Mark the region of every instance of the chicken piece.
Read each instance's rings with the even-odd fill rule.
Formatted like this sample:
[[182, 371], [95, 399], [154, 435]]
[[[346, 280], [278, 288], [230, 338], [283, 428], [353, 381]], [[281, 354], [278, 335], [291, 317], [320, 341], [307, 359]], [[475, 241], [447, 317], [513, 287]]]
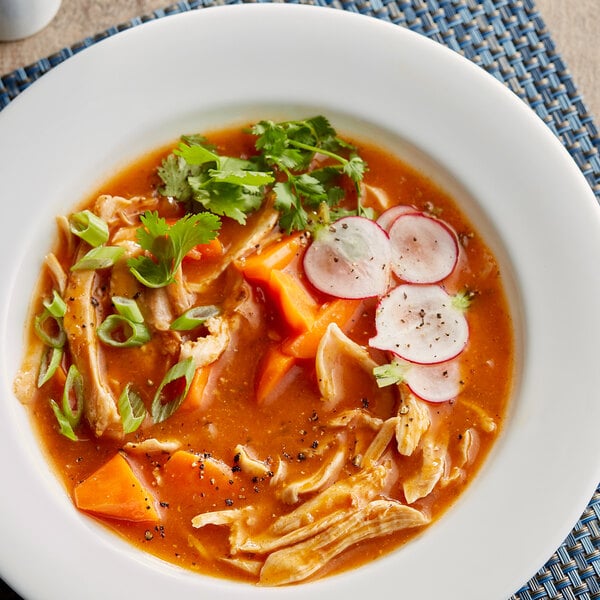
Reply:
[[155, 438], [149, 438], [139, 442], [127, 442], [122, 449], [129, 453], [136, 454], [173, 453], [181, 447], [181, 442], [178, 440], [159, 440]]
[[446, 466], [447, 444], [448, 440], [442, 436], [438, 439], [430, 433], [426, 437], [422, 442], [422, 465], [418, 472], [403, 481], [403, 489], [407, 504], [411, 504], [420, 499], [430, 494], [433, 489], [443, 476]]
[[158, 199], [153, 197], [136, 196], [132, 198], [127, 198], [103, 194], [96, 199], [93, 212], [106, 222], [110, 227], [122, 225], [134, 225], [138, 223], [139, 215], [148, 210], [153, 210], [157, 208], [158, 203]]
[[183, 271], [180, 264], [175, 274], [175, 277], [173, 282], [169, 284], [166, 288], [170, 303], [176, 314], [180, 314], [183, 313], [193, 306], [196, 300], [196, 295], [189, 287], [183, 275]]
[[301, 495], [318, 492], [330, 484], [337, 479], [346, 461], [346, 451], [343, 446], [337, 450], [332, 458], [328, 461], [317, 471], [307, 478], [289, 483], [280, 491], [279, 496], [284, 503], [289, 504], [294, 504], [298, 502]]
[[344, 398], [346, 389], [345, 384], [347, 369], [352, 368], [357, 368], [371, 374], [377, 364], [371, 357], [367, 349], [359, 345], [346, 336], [337, 324], [331, 322], [319, 344], [316, 356], [316, 369], [320, 393], [325, 401], [329, 402], [333, 405], [337, 404]]
[[429, 428], [431, 424], [431, 417], [428, 406], [424, 402], [409, 392], [403, 394], [398, 414], [398, 419], [396, 429], [396, 435], [399, 454], [406, 456], [411, 456], [419, 444], [422, 437]]
[[238, 320], [234, 317], [229, 321], [220, 316], [215, 316], [206, 320], [205, 324], [210, 335], [194, 340], [185, 341], [181, 345], [180, 360], [192, 357], [197, 368], [210, 364], [217, 360], [225, 350], [229, 344], [231, 337], [231, 321], [236, 321]]
[[348, 509], [340, 509], [324, 516], [323, 517], [291, 531], [284, 535], [273, 535], [268, 531], [253, 537], [250, 537], [238, 546], [232, 548], [232, 553], [245, 552], [255, 554], [267, 554], [284, 547], [293, 545], [311, 538], [347, 517], [348, 513]]
[[234, 448], [234, 453], [236, 464], [241, 468], [242, 472], [250, 475], [254, 477], [266, 477], [272, 474], [270, 468], [265, 461], [261, 461], [251, 456], [245, 446], [239, 444]]
[[273, 523], [270, 529], [272, 534], [283, 535], [312, 522], [321, 515], [328, 514], [340, 508], [362, 506], [381, 492], [385, 487], [390, 470], [384, 465], [375, 465], [360, 471], [354, 475], [338, 481], [321, 492], [316, 496], [306, 501], [290, 513], [281, 516]]
[[382, 419], [373, 416], [364, 409], [360, 408], [344, 411], [339, 414], [327, 423], [331, 427], [364, 426], [379, 432], [384, 422]]
[[365, 452], [360, 462], [360, 466], [364, 466], [376, 463], [380, 460], [389, 444], [394, 437], [398, 423], [399, 417], [391, 417], [385, 421], [377, 434]]
[[[100, 320], [97, 307], [98, 302], [94, 295], [97, 279], [96, 270], [76, 270], [69, 273], [65, 294], [67, 307], [63, 322], [73, 360], [82, 376], [83, 380], [85, 400], [84, 409], [86, 418], [97, 438], [105, 434], [121, 437], [123, 433], [121, 421], [117, 408], [117, 402], [106, 379], [106, 375], [101, 365], [99, 343], [96, 332]], [[80, 250], [78, 259], [84, 254], [86, 250]]]
[[200, 281], [189, 284], [189, 289], [194, 292], [201, 292], [206, 290], [215, 280], [221, 276], [230, 265], [243, 256], [249, 253], [270, 235], [274, 235], [275, 227], [280, 214], [271, 207], [267, 206], [248, 219], [248, 223], [244, 230], [245, 235], [238, 238], [236, 241], [219, 260], [215, 262], [213, 267], [210, 273]]
[[335, 523], [323, 531], [304, 541], [276, 551], [268, 556], [260, 573], [259, 583], [263, 585], [276, 586], [289, 584], [304, 580], [315, 573], [337, 556], [356, 543], [390, 534], [400, 530], [424, 526], [431, 520], [419, 511], [392, 500], [375, 500], [353, 511], [348, 511], [346, 518]]
[[44, 258], [44, 262], [49, 272], [55, 287], [61, 296], [64, 295], [67, 282], [67, 274], [54, 253], [50, 253]]

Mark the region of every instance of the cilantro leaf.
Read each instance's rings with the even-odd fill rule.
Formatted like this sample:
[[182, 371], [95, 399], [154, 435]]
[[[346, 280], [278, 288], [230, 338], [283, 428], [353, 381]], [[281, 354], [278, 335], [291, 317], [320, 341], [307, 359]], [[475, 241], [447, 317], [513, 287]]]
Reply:
[[143, 226], [137, 229], [137, 240], [141, 247], [148, 252], [151, 256], [144, 255], [128, 259], [128, 265], [132, 273], [140, 282], [148, 287], [157, 288], [165, 286], [172, 282], [184, 256], [197, 245], [207, 243], [216, 237], [221, 225], [219, 218], [209, 213], [188, 214], [170, 225], [156, 212], [146, 211], [140, 218]]

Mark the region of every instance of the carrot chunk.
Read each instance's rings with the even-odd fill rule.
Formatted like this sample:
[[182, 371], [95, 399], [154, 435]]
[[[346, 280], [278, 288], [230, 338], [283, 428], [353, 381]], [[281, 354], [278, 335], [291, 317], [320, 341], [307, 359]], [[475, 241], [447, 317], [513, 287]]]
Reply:
[[75, 505], [81, 510], [98, 515], [120, 520], [139, 522], [156, 522], [160, 520], [154, 504], [153, 494], [146, 488], [135, 474], [127, 460], [118, 452], [107, 462], [81, 483], [75, 486], [74, 491]]
[[297, 336], [289, 339], [284, 342], [282, 349], [284, 353], [297, 358], [312, 358], [316, 356], [318, 345], [321, 339], [325, 333], [329, 324], [335, 323], [343, 329], [347, 328], [361, 304], [362, 300], [337, 299], [324, 304], [319, 311], [310, 328]]
[[205, 396], [205, 392], [209, 381], [211, 370], [210, 366], [205, 366], [203, 367], [198, 367], [195, 372], [189, 389], [187, 394], [178, 410], [191, 410], [202, 407]]
[[280, 385], [295, 363], [295, 357], [284, 354], [279, 348], [274, 346], [268, 350], [262, 362], [261, 368], [257, 383], [256, 394], [256, 400], [259, 405], [264, 404], [269, 397], [279, 384]]
[[189, 489], [191, 493], [201, 493], [209, 498], [232, 496], [239, 491], [239, 483], [233, 476], [232, 469], [221, 461], [209, 456], [199, 455], [183, 450], [175, 451], [164, 465], [163, 474], [164, 486], [174, 486], [180, 489]]
[[297, 333], [309, 330], [314, 322], [319, 305], [318, 303], [298, 278], [287, 272], [279, 270], [271, 270], [268, 290], [279, 308], [282, 316], [289, 327]]
[[239, 263], [239, 267], [246, 278], [264, 283], [268, 283], [270, 277], [271, 271], [275, 269], [281, 270], [288, 266], [294, 258], [301, 251], [302, 245], [302, 234], [298, 232], [284, 238], [280, 241], [266, 247], [262, 252], [251, 255]]
[[204, 258], [215, 258], [220, 256], [223, 254], [224, 250], [223, 246], [219, 238], [215, 238], [206, 244], [199, 244], [195, 246], [185, 255], [184, 260], [200, 260]]

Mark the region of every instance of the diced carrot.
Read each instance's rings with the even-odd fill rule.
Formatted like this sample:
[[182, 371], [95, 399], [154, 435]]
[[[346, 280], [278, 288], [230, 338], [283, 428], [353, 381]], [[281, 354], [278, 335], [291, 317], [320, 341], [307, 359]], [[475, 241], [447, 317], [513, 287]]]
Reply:
[[257, 281], [268, 283], [271, 271], [274, 269], [281, 270], [290, 264], [293, 259], [300, 251], [302, 247], [302, 234], [299, 232], [285, 237], [280, 241], [268, 246], [259, 253], [256, 253], [240, 261], [238, 265], [246, 278]]
[[352, 319], [362, 302], [362, 300], [348, 299], [335, 299], [322, 306], [313, 323], [309, 330], [285, 341], [282, 347], [283, 352], [291, 356], [298, 358], [312, 358], [316, 356], [318, 345], [321, 339], [325, 333], [329, 324], [335, 323], [342, 329], [346, 328]]
[[206, 366], [202, 367], [198, 367], [195, 372], [188, 392], [178, 410], [192, 410], [201, 407], [205, 398], [204, 394], [206, 390], [211, 371], [210, 366]]
[[156, 522], [160, 520], [156, 510], [152, 493], [146, 488], [135, 474], [131, 466], [121, 453], [117, 453], [107, 462], [86, 479], [75, 486], [74, 493], [75, 505], [81, 510], [98, 515], [120, 520], [139, 522]]
[[297, 277], [285, 271], [277, 270], [272, 270], [269, 277], [268, 290], [278, 306], [287, 325], [297, 333], [305, 332], [311, 328], [315, 319], [319, 304]]
[[284, 354], [278, 347], [274, 346], [267, 351], [262, 362], [256, 390], [256, 400], [259, 405], [264, 404], [270, 395], [290, 371], [295, 362], [295, 357]]
[[185, 255], [184, 260], [200, 260], [204, 258], [213, 258], [221, 256], [224, 250], [223, 245], [218, 237], [205, 244], [199, 244], [194, 247]]
[[234, 495], [239, 492], [239, 482], [235, 479], [231, 468], [221, 461], [209, 456], [195, 454], [185, 450], [179, 450], [174, 452], [164, 466], [163, 471], [163, 486], [175, 486], [179, 489], [186, 489], [193, 493], [202, 493], [209, 497], [213, 496], [226, 497]]

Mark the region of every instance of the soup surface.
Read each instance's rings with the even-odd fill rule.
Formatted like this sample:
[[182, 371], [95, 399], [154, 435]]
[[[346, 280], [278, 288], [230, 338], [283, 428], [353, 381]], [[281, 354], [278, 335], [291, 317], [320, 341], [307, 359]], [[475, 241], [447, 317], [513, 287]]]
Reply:
[[470, 482], [501, 430], [512, 383], [513, 333], [499, 268], [487, 245], [451, 198], [425, 177], [377, 145], [342, 141], [323, 118], [277, 124], [265, 121], [246, 128], [184, 137], [172, 147], [152, 152], [117, 175], [70, 215], [59, 217], [57, 242], [45, 261], [33, 300], [24, 361], [15, 381], [15, 393], [28, 408], [46, 452], [74, 504], [143, 550], [198, 573], [274, 586], [301, 582], [358, 566], [398, 547], [440, 517]]

